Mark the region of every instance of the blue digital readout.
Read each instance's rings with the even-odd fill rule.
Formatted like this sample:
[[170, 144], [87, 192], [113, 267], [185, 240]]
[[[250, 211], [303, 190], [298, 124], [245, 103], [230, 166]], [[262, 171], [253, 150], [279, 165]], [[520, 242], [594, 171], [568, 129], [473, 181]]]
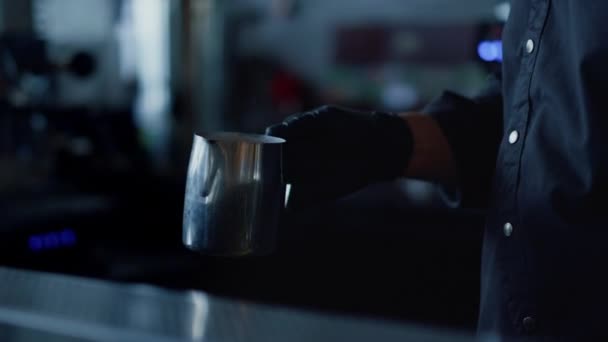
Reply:
[[34, 252], [38, 252], [46, 250], [50, 250], [74, 246], [77, 242], [77, 237], [75, 232], [71, 229], [65, 229], [61, 231], [49, 232], [30, 236], [28, 240], [28, 244], [29, 250]]

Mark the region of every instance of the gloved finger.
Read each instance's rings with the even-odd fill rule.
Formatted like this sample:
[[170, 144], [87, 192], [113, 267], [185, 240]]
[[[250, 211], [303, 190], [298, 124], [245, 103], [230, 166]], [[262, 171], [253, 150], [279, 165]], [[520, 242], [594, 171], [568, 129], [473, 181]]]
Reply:
[[360, 165], [358, 156], [359, 150], [339, 147], [331, 140], [322, 139], [313, 141], [299, 139], [301, 140], [292, 140], [292, 143], [285, 145], [283, 156], [283, 169], [286, 180], [293, 183], [321, 181], [325, 179], [334, 181], [343, 179], [346, 180], [362, 175], [362, 170], [368, 169], [364, 165]]
[[282, 138], [286, 140], [288, 139], [288, 129], [287, 125], [283, 122], [278, 124], [277, 124], [267, 127], [265, 133], [266, 135], [271, 136]]
[[286, 118], [280, 123], [270, 126], [266, 130], [266, 135], [269, 135], [279, 137], [286, 139], [290, 136], [293, 136], [292, 132], [294, 124], [296, 127], [296, 131], [300, 129], [298, 127], [302, 119], [312, 114], [314, 112], [303, 112], [291, 115]]
[[295, 210], [322, 205], [327, 202], [337, 200], [354, 192], [364, 187], [366, 184], [360, 184], [356, 185], [339, 182], [316, 182], [310, 183], [292, 184], [287, 207]]
[[339, 135], [348, 140], [352, 136], [362, 132], [367, 133], [373, 122], [372, 119], [373, 115], [369, 113], [345, 109], [340, 107], [330, 106], [325, 106], [311, 112], [295, 117], [288, 121], [289, 131], [292, 138], [298, 138], [310, 136], [317, 137], [322, 136], [335, 137]]
[[327, 119], [323, 119], [324, 115], [320, 115], [325, 107], [312, 111], [295, 114], [286, 118], [283, 122], [288, 135], [292, 140], [312, 136], [314, 136], [325, 129]]

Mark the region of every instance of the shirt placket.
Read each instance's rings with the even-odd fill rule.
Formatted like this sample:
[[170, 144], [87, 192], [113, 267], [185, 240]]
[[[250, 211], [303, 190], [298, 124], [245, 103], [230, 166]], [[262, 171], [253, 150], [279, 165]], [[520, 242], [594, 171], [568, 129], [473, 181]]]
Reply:
[[[510, 110], [510, 116], [505, 125], [505, 132], [501, 150], [501, 166], [503, 176], [501, 180], [501, 216], [503, 218], [502, 227], [496, 227], [502, 230], [506, 252], [505, 254], [513, 256], [508, 260], [511, 264], [507, 272], [521, 272], [525, 274], [527, 267], [522, 248], [517, 249], [520, 240], [517, 230], [524, 229], [517, 210], [517, 199], [521, 167], [522, 154], [526, 140], [529, 118], [533, 109], [530, 96], [530, 89], [539, 50], [543, 28], [547, 17], [550, 4], [550, 0], [534, 0], [531, 4], [531, 9], [528, 22], [528, 28], [525, 32], [523, 40], [520, 44], [521, 54], [521, 67], [516, 82], [515, 91]], [[536, 319], [531, 305], [518, 303], [522, 305], [513, 305], [509, 303], [509, 310], [514, 323], [527, 332], [532, 332], [536, 325]]]

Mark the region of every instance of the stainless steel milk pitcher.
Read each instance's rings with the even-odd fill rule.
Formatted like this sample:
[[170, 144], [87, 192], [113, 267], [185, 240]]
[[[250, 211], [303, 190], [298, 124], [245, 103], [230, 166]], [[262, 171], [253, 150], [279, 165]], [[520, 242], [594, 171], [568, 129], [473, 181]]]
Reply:
[[211, 255], [232, 256], [261, 255], [269, 253], [275, 248], [279, 216], [284, 206], [285, 187], [282, 180], [281, 167], [281, 150], [284, 139], [267, 136], [237, 133], [217, 133], [203, 136], [195, 135], [189, 163], [183, 215], [183, 243], [192, 250]]

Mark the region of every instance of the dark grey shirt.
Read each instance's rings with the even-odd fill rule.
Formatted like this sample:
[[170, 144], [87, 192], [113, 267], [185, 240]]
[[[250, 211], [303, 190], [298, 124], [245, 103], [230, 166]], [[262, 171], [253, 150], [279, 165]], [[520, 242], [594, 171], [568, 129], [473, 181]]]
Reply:
[[608, 337], [608, 251], [608, 122], [606, 85], [608, 78], [608, 0], [512, 0], [510, 17], [503, 34], [504, 63], [501, 78], [494, 81], [485, 92], [472, 100], [447, 92], [425, 110], [438, 120], [453, 149], [460, 176], [461, 205], [487, 206], [488, 214], [484, 242], [482, 268], [482, 286], [479, 328], [481, 332], [494, 332], [504, 336], [528, 336], [532, 339], [551, 337]]

